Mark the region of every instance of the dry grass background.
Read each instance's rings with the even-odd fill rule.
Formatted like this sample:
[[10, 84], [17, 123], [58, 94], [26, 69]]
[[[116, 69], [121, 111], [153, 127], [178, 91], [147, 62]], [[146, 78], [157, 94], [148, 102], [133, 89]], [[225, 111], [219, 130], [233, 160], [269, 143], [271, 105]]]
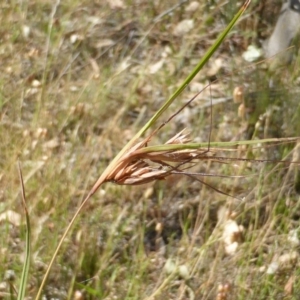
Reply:
[[[33, 231], [33, 262], [31, 267], [28, 294], [34, 295], [59, 238], [82, 199], [108, 163], [188, 74], [208, 47], [237, 10], [238, 1], [230, 1], [216, 5], [215, 1], [184, 2], [172, 1], [43, 1], [3, 1], [0, 5], [0, 59], [1, 63], [0, 86], [0, 166], [1, 249], [0, 262], [0, 294], [2, 298], [9, 298], [8, 270], [15, 273], [14, 285], [18, 286], [24, 253], [24, 226], [20, 201], [20, 186], [16, 164], [18, 158], [22, 166]], [[108, 183], [89, 202], [65, 244], [50, 275], [43, 299], [299, 299], [299, 198], [294, 188], [295, 166], [286, 164], [228, 161], [223, 164], [204, 162], [196, 166], [194, 171], [227, 175], [253, 175], [242, 179], [209, 177], [200, 179], [239, 199], [220, 194], [190, 178], [175, 176], [167, 180], [129, 188]], [[207, 141], [209, 136], [216, 141], [238, 140], [250, 136], [292, 136], [298, 133], [299, 104], [297, 100], [297, 63], [278, 78], [278, 89], [274, 97], [267, 91], [268, 75], [266, 63], [250, 67], [240, 57], [250, 43], [258, 43], [270, 34], [274, 16], [281, 4], [273, 1], [253, 2], [252, 6], [208, 65], [171, 109], [173, 113], [205, 85], [216, 76], [220, 78], [154, 138], [163, 143], [187, 126], [196, 141]], [[231, 156], [278, 160], [285, 158], [293, 148], [293, 144], [257, 150], [240, 149]], [[244, 84], [250, 94], [245, 100], [252, 101], [244, 120], [238, 116], [238, 105], [231, 100], [233, 88]], [[276, 100], [267, 113], [258, 100], [272, 97]], [[298, 159], [296, 146], [288, 159]]]

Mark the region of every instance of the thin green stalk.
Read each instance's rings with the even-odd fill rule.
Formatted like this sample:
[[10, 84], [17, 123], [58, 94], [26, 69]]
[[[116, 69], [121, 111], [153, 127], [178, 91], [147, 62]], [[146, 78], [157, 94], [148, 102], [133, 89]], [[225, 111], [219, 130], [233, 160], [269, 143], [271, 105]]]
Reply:
[[150, 127], [154, 125], [154, 124], [161, 115], [161, 114], [167, 110], [167, 109], [182, 92], [199, 72], [218, 48], [236, 23], [249, 5], [252, 0], [247, 0], [242, 7], [229, 24], [226, 28], [219, 36], [212, 46], [207, 50], [203, 57], [191, 73], [179, 87], [170, 97], [165, 103], [133, 138], [134, 141], [146, 132]]

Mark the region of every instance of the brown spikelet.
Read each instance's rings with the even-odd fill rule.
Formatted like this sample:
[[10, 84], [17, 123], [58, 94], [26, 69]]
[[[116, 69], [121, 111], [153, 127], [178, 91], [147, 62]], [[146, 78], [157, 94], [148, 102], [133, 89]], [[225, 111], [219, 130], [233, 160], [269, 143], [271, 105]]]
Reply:
[[[181, 170], [169, 164], [174, 163], [181, 166], [186, 163], [190, 162], [198, 157], [205, 151], [197, 149], [169, 150], [158, 151], [154, 150], [148, 151], [144, 151], [152, 136], [150, 136], [135, 145], [121, 156], [115, 166], [106, 177], [104, 181], [108, 181], [123, 185], [137, 185], [147, 183], [152, 181], [164, 179], [171, 174], [175, 169], [177, 173]], [[166, 145], [175, 144], [184, 144], [191, 141], [187, 134], [182, 130], [164, 144]]]

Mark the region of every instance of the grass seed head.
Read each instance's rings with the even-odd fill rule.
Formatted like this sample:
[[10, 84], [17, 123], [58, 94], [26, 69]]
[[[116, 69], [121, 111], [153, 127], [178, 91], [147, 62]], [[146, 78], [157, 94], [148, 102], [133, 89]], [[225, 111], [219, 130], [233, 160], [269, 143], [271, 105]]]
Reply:
[[149, 150], [147, 146], [151, 139], [151, 135], [135, 145], [122, 155], [106, 178], [106, 181], [111, 181], [117, 184], [124, 185], [136, 185], [148, 183], [152, 181], [164, 179], [172, 173], [172, 171], [180, 172], [179, 167], [175, 167], [169, 164], [174, 163], [181, 167], [186, 164], [199, 157], [203, 151], [202, 149], [185, 149], [181, 146], [191, 141], [187, 133], [185, 135], [183, 130], [167, 141], [164, 145], [179, 145], [178, 149], [174, 148], [159, 149], [159, 145], [156, 151], [155, 147]]

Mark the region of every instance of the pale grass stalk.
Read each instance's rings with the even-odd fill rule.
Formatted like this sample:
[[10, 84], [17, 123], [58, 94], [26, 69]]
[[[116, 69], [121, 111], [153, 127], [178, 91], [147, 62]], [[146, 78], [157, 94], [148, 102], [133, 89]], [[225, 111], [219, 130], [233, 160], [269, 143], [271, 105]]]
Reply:
[[155, 296], [156, 298], [164, 289], [175, 277], [176, 279], [177, 273], [177, 271], [175, 270], [166, 278], [164, 280], [158, 288], [148, 297], [143, 300], [155, 300]]

